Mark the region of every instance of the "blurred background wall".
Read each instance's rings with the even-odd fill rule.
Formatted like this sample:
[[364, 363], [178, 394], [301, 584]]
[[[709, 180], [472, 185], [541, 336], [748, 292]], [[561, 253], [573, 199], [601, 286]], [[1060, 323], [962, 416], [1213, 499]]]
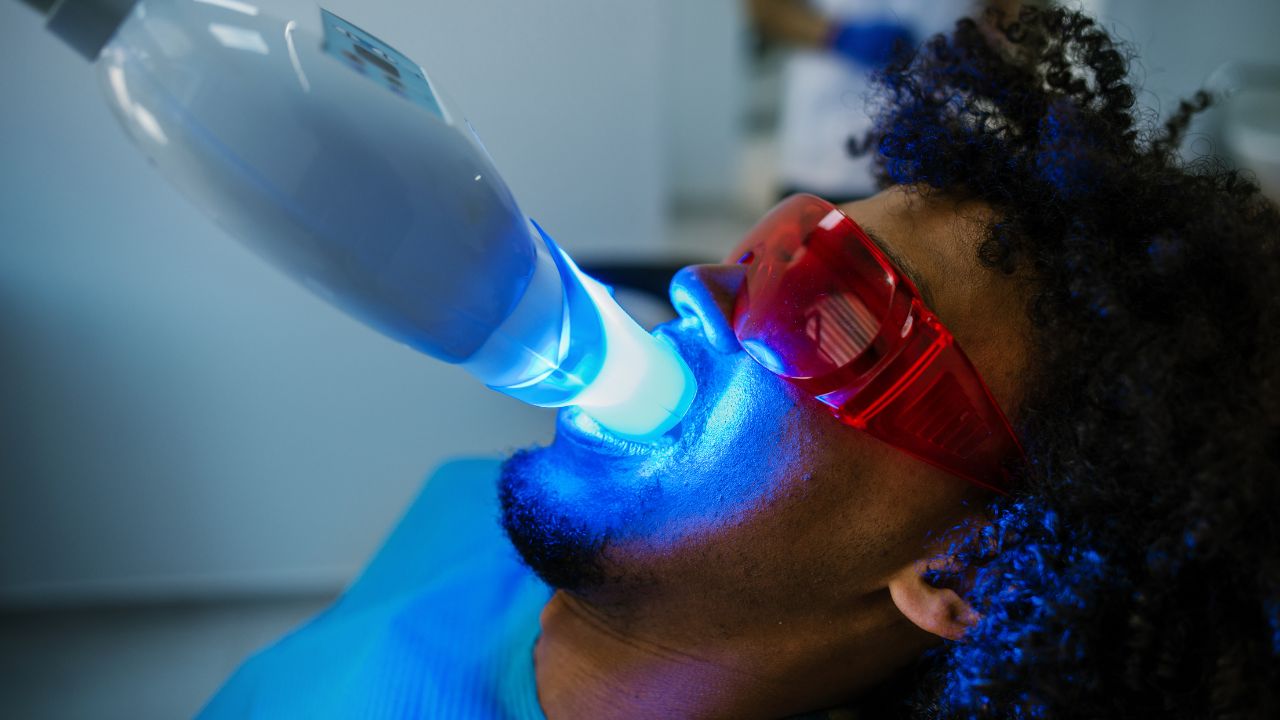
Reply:
[[1176, 108], [1178, 101], [1205, 87], [1217, 95], [1216, 104], [1194, 121], [1183, 148], [1185, 158], [1212, 153], [1250, 171], [1268, 196], [1280, 203], [1280, 42], [1280, 3], [1266, 0], [1100, 0], [1096, 14], [1139, 53], [1134, 74], [1146, 91], [1138, 99], [1165, 117]]
[[[16, 2], [0, 0], [0, 347], [0, 647], [21, 648], [0, 656], [0, 698], [23, 682], [52, 698], [66, 689], [47, 667], [112, 692], [128, 677], [150, 677], [186, 657], [193, 674], [169, 681], [177, 707], [193, 709], [251, 647], [323, 604], [357, 572], [436, 464], [456, 455], [496, 455], [551, 437], [552, 416], [477, 387], [462, 371], [423, 358], [340, 315], [261, 263], [186, 204], [130, 145], [105, 106], [92, 68], [42, 31], [37, 15]], [[428, 69], [472, 120], [525, 209], [581, 260], [717, 258], [772, 201], [781, 49], [754, 50], [738, 1], [494, 0], [487, 2], [332, 0], [327, 7], [386, 40]], [[1280, 4], [1271, 0], [1096, 0], [1083, 5], [1136, 47], [1147, 103], [1165, 114], [1227, 61], [1279, 65]], [[313, 598], [264, 615], [262, 632], [245, 634], [246, 606], [220, 614], [177, 612], [157, 604]], [[130, 657], [150, 668], [127, 675], [104, 649], [119, 638], [151, 637], [152, 649]], [[316, 6], [303, 0], [265, 0], [260, 6], [318, 30]], [[98, 674], [58, 662], [63, 641], [104, 659]], [[110, 611], [93, 611], [75, 626], [53, 613], [104, 607], [141, 608], [120, 625]], [[1273, 140], [1276, 112], [1249, 115]], [[37, 650], [50, 658], [44, 666], [23, 654]], [[209, 654], [220, 637], [238, 643]], [[139, 710], [120, 717], [167, 716]], [[1210, 122], [1195, 141], [1209, 142]]]
[[1166, 114], [1176, 106], [1176, 102], [1204, 86], [1216, 69], [1229, 62], [1243, 62], [1273, 64], [1280, 62], [1280, 47], [1275, 39], [1280, 27], [1280, 3], [1263, 0], [1218, 0], [1211, 2], [1192, 0], [1098, 0], [1094, 3], [1096, 16], [1137, 51], [1136, 75], [1147, 92], [1139, 99]]

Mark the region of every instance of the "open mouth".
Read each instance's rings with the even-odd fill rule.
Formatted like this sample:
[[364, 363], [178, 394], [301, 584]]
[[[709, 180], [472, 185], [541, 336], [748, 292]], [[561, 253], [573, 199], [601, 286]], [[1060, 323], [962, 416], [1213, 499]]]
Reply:
[[712, 391], [706, 385], [705, 358], [694, 348], [696, 328], [686, 327], [686, 323], [692, 322], [696, 327], [696, 321], [679, 321], [656, 328], [653, 334], [667, 340], [688, 363], [693, 374], [699, 383], [698, 393], [684, 419], [661, 437], [653, 441], [641, 442], [619, 437], [603, 427], [578, 407], [572, 406], [561, 410], [557, 418], [557, 431], [577, 444], [601, 454], [619, 457], [634, 457], [654, 454], [671, 448], [678, 442], [688, 439], [689, 430], [699, 424], [701, 400]]
[[622, 438], [608, 431], [577, 406], [572, 406], [560, 411], [557, 420], [558, 431], [577, 443], [599, 453], [616, 456], [635, 456], [653, 452], [661, 446], [669, 445], [671, 441], [665, 436], [651, 443], [644, 443]]

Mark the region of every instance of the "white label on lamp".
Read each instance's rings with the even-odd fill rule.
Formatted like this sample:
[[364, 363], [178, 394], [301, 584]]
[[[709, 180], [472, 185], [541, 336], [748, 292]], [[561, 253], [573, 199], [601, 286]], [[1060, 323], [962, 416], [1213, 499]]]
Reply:
[[321, 9], [324, 28], [324, 50], [370, 80], [446, 119], [439, 102], [423, 70], [406, 56], [372, 35], [326, 10]]

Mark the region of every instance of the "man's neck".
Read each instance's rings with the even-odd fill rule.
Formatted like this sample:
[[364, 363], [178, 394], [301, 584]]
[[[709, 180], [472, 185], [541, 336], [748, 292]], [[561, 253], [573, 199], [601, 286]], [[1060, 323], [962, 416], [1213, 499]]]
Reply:
[[[716, 640], [703, 637], [672, 638], [658, 632], [620, 631], [608, 618], [580, 599], [560, 591], [550, 601], [541, 615], [542, 630], [534, 654], [539, 700], [549, 719], [667, 717], [710, 718], [777, 718], [837, 705], [876, 683], [919, 652], [927, 641], [898, 619], [887, 604], [870, 599], [858, 620], [809, 629], [766, 619]], [[703, 624], [710, 627], [714, 620], [708, 617]]]

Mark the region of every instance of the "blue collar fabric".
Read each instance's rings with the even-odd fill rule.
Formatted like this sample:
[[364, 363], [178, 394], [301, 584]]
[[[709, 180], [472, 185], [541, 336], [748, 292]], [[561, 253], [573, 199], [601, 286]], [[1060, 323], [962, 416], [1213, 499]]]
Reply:
[[516, 720], [546, 720], [537, 700], [532, 654], [541, 611], [552, 592], [518, 561], [499, 525], [496, 494], [499, 460], [481, 459], [451, 462], [439, 468], [369, 566], [332, 607], [248, 660], [213, 698], [198, 717], [208, 720], [227, 718], [434, 718], [496, 718]]

